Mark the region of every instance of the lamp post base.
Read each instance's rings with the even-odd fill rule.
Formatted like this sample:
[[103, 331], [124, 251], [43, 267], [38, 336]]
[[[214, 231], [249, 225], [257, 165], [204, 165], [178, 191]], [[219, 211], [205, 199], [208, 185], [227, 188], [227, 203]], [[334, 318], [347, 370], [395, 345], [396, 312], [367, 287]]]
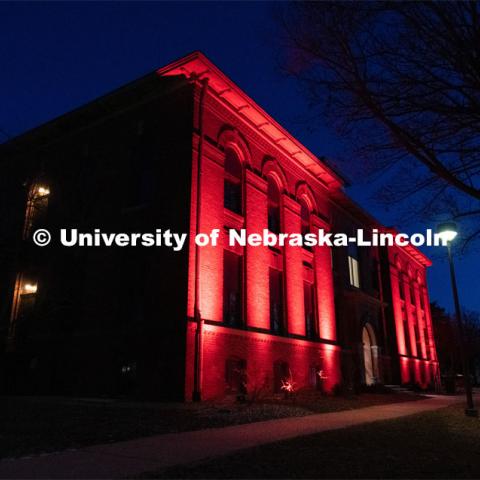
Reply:
[[465, 415], [471, 417], [478, 417], [478, 410], [474, 408], [466, 408], [465, 411]]

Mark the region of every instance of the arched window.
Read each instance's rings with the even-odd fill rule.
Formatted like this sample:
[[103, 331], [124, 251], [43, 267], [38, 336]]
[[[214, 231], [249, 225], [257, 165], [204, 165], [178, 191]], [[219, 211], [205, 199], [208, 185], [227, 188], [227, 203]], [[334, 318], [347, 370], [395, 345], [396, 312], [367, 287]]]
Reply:
[[268, 188], [267, 192], [268, 200], [268, 228], [271, 232], [276, 234], [280, 233], [281, 224], [280, 217], [280, 191], [277, 183], [270, 175], [267, 179], [268, 183]]
[[310, 233], [310, 209], [306, 201], [303, 198], [299, 200], [299, 201], [301, 208], [300, 217], [301, 215], [301, 232], [302, 236], [307, 235], [305, 234]]
[[242, 164], [235, 151], [228, 147], [225, 152], [225, 157], [224, 168], [225, 172], [224, 183], [224, 207], [241, 216], [243, 212], [242, 191]]

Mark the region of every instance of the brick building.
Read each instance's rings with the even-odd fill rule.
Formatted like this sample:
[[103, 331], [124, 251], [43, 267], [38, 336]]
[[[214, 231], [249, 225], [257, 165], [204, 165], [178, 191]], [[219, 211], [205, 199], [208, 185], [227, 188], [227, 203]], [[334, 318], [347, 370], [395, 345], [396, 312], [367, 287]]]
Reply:
[[[438, 367], [432, 331], [426, 277], [429, 260], [415, 248], [381, 247], [229, 247], [225, 239], [229, 230], [246, 228], [248, 232], [305, 233], [319, 229], [349, 233], [358, 228], [386, 230], [345, 195], [343, 178], [304, 147], [200, 53], [194, 53], [77, 110], [52, 121], [1, 146], [1, 201], [2, 229], [0, 241], [0, 329], [4, 346], [0, 385], [3, 391], [95, 395], [133, 395], [146, 398], [212, 398], [263, 391], [280, 392], [289, 386], [320, 389], [330, 393], [337, 386], [371, 385], [378, 383], [415, 383], [427, 388], [438, 380]], [[46, 248], [34, 247], [30, 236], [39, 225], [54, 232], [61, 228], [76, 228], [80, 231], [147, 232], [159, 228], [190, 234], [188, 247], [178, 252], [163, 248], [62, 247], [56, 239]], [[193, 242], [194, 234], [221, 228], [220, 245], [197, 248]]]

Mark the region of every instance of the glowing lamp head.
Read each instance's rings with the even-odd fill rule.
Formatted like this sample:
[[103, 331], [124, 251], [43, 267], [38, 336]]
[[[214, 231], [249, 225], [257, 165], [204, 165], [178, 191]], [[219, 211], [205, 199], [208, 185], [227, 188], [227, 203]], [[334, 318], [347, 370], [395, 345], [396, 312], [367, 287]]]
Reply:
[[50, 191], [48, 187], [45, 186], [41, 186], [37, 188], [37, 195], [41, 197], [46, 196], [50, 194]]
[[457, 226], [454, 222], [446, 222], [438, 225], [437, 228], [437, 233], [444, 244], [446, 244], [454, 240], [458, 233]]
[[25, 284], [23, 288], [24, 293], [27, 294], [32, 294], [37, 292], [37, 285], [35, 284]]

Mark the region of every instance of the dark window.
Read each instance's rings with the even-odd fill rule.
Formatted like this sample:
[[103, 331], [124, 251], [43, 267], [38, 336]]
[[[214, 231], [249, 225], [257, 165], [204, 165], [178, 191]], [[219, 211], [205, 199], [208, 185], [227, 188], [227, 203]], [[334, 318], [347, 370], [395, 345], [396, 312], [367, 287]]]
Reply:
[[426, 349], [426, 359], [429, 359], [430, 355], [429, 348], [430, 350], [429, 341], [428, 332], [427, 328], [424, 328], [424, 338]]
[[[301, 200], [300, 199], [301, 213], [301, 233], [304, 238], [306, 234], [310, 233], [310, 210], [308, 206], [305, 201]], [[304, 246], [304, 248], [310, 251], [312, 250], [312, 246]]]
[[405, 344], [406, 351], [406, 355], [411, 355], [411, 351], [410, 336], [408, 321], [405, 319], [403, 321], [404, 332]]
[[123, 190], [123, 201], [125, 207], [134, 207], [147, 205], [154, 199], [155, 189], [157, 184], [156, 179], [156, 167], [158, 163], [158, 153], [156, 152], [155, 143], [151, 136], [141, 135], [139, 142], [131, 148], [129, 155], [129, 167], [122, 181], [125, 186]]
[[269, 269], [269, 281], [270, 303], [270, 325], [271, 329], [274, 333], [281, 334], [285, 333], [283, 302], [283, 276], [281, 271], [274, 269]]
[[380, 288], [379, 287], [379, 263], [375, 260], [374, 259], [372, 266], [372, 288], [377, 292], [379, 292]]
[[224, 207], [235, 213], [242, 215], [242, 165], [238, 157], [234, 151], [228, 148], [225, 153], [225, 161], [224, 168], [225, 172], [224, 187]]
[[314, 388], [319, 391], [323, 391], [323, 385], [324, 375], [323, 371], [319, 365], [315, 365], [310, 367], [309, 374], [309, 380], [310, 386]]
[[414, 328], [415, 338], [417, 350], [417, 356], [420, 357], [422, 356], [421, 343], [420, 334], [418, 326], [418, 324], [415, 324]]
[[414, 305], [416, 304], [415, 299], [414, 287], [410, 284], [409, 287], [410, 301], [412, 305]]
[[225, 374], [225, 378], [227, 389], [227, 393], [243, 394], [247, 394], [247, 373], [246, 360], [242, 359], [232, 358], [226, 359]]
[[304, 282], [304, 306], [306, 329], [306, 334], [307, 338], [312, 339], [316, 337], [315, 312], [314, 290], [314, 286], [312, 283]]
[[421, 291], [420, 292], [420, 304], [422, 311], [425, 307], [424, 302], [424, 297]]
[[270, 177], [268, 179], [268, 193], [267, 191], [268, 199], [268, 228], [271, 232], [276, 234], [280, 233], [281, 224], [280, 217], [280, 194], [277, 183]]
[[280, 393], [285, 391], [285, 386], [287, 382], [292, 382], [291, 374], [289, 366], [290, 365], [286, 362], [279, 361], [274, 363], [274, 393]]
[[242, 316], [243, 312], [242, 305], [242, 256], [236, 254], [225, 249], [224, 254], [224, 260], [223, 283], [224, 289], [223, 296], [223, 314], [224, 322], [228, 325], [237, 327], [242, 325]]
[[400, 276], [399, 283], [399, 291], [400, 299], [405, 300], [405, 295], [403, 279]]
[[33, 292], [32, 294], [21, 294], [20, 297], [17, 318], [17, 322], [26, 321], [30, 318], [33, 313], [35, 304], [36, 296]]

